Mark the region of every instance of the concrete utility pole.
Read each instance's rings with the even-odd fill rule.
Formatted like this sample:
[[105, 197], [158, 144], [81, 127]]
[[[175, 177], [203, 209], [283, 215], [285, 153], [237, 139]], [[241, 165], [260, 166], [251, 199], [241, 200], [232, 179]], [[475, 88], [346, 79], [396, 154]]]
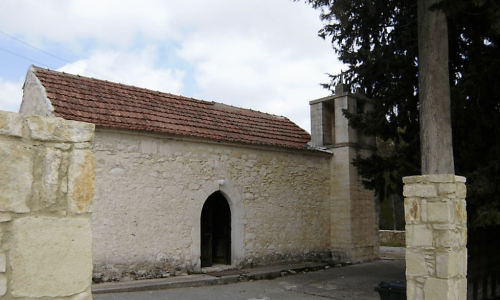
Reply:
[[446, 15], [440, 10], [430, 10], [431, 6], [441, 1], [439, 0], [418, 0], [418, 37], [419, 59], [419, 89], [420, 111], [421, 164], [423, 175], [432, 174], [455, 174], [454, 168], [451, 121], [451, 112], [450, 89], [448, 59], [448, 33]]

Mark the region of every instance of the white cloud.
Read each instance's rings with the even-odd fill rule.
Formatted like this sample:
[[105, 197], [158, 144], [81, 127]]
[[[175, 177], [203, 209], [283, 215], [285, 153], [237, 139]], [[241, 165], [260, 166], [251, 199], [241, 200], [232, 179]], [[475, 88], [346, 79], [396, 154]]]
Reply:
[[335, 68], [341, 69], [341, 65], [334, 57], [328, 45], [320, 45], [321, 41], [318, 37], [316, 47], [311, 47], [313, 53], [308, 53], [307, 46], [300, 45], [295, 48], [285, 44], [282, 48], [277, 44], [265, 43], [257, 34], [244, 36], [228, 35], [223, 36], [195, 33], [183, 43], [178, 55], [194, 66], [194, 77], [200, 92], [193, 97], [201, 97], [206, 100], [210, 100], [222, 102], [288, 117], [306, 130], [310, 130], [309, 111], [309, 101], [328, 95], [328, 92], [320, 87], [319, 83], [327, 81], [326, 72]]
[[3, 30], [22, 37], [30, 42], [40, 46], [49, 41], [61, 43], [78, 48], [82, 47], [81, 40], [89, 40], [99, 43], [126, 47], [139, 35], [143, 35], [149, 38], [163, 39], [167, 36], [175, 34], [173, 26], [169, 25], [172, 14], [166, 5], [161, 0], [144, 0], [140, 2], [131, 0], [82, 0], [46, 0], [42, 1], [34, 0], [8, 0], [8, 5], [3, 4], [0, 13], [0, 23]]
[[21, 79], [17, 82], [7, 81], [0, 78], [0, 110], [7, 111], [18, 112], [22, 99], [22, 89], [23, 79]]
[[[308, 101], [329, 94], [318, 85], [327, 80], [326, 72], [334, 73], [340, 71], [341, 65], [336, 59], [329, 42], [321, 40], [316, 34], [321, 25], [318, 12], [303, 3], [286, 0], [257, 0], [247, 1], [215, 0], [211, 1], [201, 0], [169, 1], [155, 0], [64, 0], [6, 0], [0, 11], [0, 29], [57, 55], [61, 49], [77, 58], [75, 63], [66, 65], [59, 69], [66, 72], [104, 79], [167, 92], [259, 110], [288, 117], [309, 131], [309, 108]], [[87, 69], [103, 75], [91, 73]]]
[[59, 69], [59, 71], [107, 80], [124, 84], [132, 85], [144, 88], [177, 94], [182, 94], [184, 85], [183, 80], [185, 72], [180, 70], [168, 69], [162, 69], [155, 66], [158, 56], [156, 47], [149, 46], [139, 51], [128, 52], [106, 51], [96, 51], [87, 58], [65, 66]]

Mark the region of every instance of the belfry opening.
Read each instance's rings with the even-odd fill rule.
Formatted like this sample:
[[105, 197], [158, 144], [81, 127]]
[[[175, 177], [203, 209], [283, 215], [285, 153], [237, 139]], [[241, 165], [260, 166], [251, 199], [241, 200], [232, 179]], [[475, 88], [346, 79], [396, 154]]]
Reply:
[[219, 192], [216, 192], [208, 197], [202, 209], [201, 218], [201, 268], [208, 267], [218, 264], [231, 265], [231, 212], [229, 204], [223, 194]]

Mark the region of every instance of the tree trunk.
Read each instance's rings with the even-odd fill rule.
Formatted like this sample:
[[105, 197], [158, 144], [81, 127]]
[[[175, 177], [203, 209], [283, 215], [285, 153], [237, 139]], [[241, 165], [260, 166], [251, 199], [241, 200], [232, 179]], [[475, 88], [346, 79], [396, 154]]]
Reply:
[[453, 148], [452, 143], [450, 87], [448, 60], [448, 33], [446, 16], [442, 11], [428, 9], [440, 0], [418, 0], [418, 36], [419, 58], [419, 89], [420, 111], [420, 128], [421, 148], [422, 174], [454, 174]]

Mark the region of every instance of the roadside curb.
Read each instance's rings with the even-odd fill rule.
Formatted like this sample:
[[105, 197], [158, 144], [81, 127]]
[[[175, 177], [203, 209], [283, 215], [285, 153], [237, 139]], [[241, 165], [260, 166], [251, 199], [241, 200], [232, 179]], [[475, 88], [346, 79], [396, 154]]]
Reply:
[[[92, 285], [92, 294], [121, 293], [139, 291], [147, 291], [160, 290], [189, 287], [196, 287], [227, 284], [234, 283], [257, 280], [266, 280], [291, 275], [304, 273], [352, 265], [352, 263], [348, 262], [341, 263], [337, 262], [321, 263], [309, 262], [305, 263], [264, 267], [257, 268], [243, 269], [240, 271], [245, 271], [243, 274], [218, 277], [202, 274], [195, 274], [158, 279], [137, 280], [122, 282], [109, 282]], [[404, 260], [406, 248], [380, 247], [380, 260]]]
[[202, 274], [198, 274], [183, 276], [179, 276], [161, 279], [153, 279], [132, 281], [95, 284], [92, 287], [92, 294], [119, 293], [141, 291], [163, 290], [167, 289], [189, 287], [195, 287], [225, 284], [256, 280], [274, 279], [274, 278], [307, 272], [312, 272], [324, 269], [349, 265], [349, 263], [302, 263], [304, 264], [285, 265], [248, 269], [242, 269], [248, 273], [237, 275], [231, 275], [218, 277]]

